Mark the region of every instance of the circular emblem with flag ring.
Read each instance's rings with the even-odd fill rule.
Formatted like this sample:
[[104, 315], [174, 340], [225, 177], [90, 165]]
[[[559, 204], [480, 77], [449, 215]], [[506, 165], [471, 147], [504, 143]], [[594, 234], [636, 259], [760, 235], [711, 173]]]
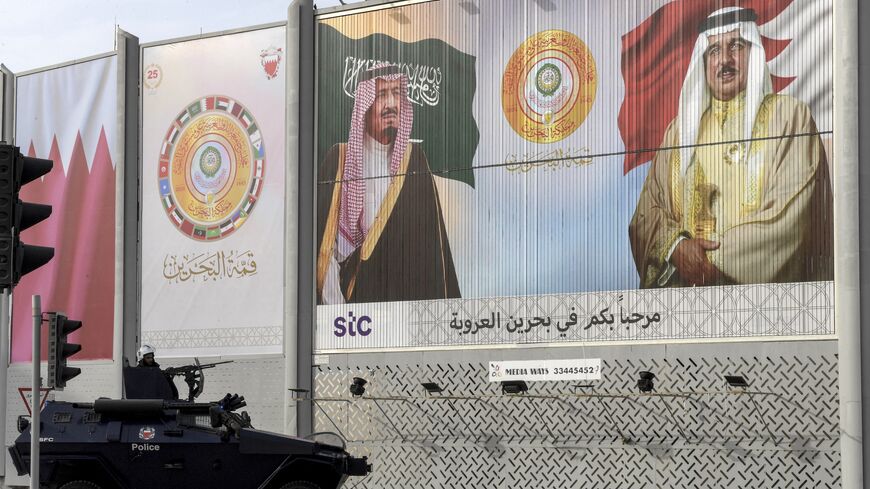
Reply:
[[258, 124], [248, 109], [232, 98], [221, 96], [209, 96], [197, 100], [187, 106], [170, 125], [160, 151], [158, 178], [160, 197], [170, 220], [177, 229], [190, 238], [201, 241], [221, 239], [241, 227], [252, 211], [262, 191], [266, 160], [264, 143]]
[[505, 116], [514, 131], [527, 140], [538, 143], [550, 143], [562, 140], [574, 132], [585, 120], [594, 102], [597, 85], [597, 73], [594, 59], [585, 44], [574, 34], [559, 30], [547, 30], [535, 34], [524, 41], [513, 54], [508, 63], [502, 79], [502, 105]]

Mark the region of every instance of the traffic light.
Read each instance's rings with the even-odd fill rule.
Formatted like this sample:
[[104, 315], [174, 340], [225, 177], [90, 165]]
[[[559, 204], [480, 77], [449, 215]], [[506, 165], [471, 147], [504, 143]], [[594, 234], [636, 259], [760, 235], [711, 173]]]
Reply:
[[22, 186], [48, 173], [53, 168], [53, 161], [23, 156], [18, 147], [6, 144], [0, 144], [0, 290], [13, 288], [19, 281], [21, 277], [47, 263], [54, 255], [54, 248], [24, 244], [20, 240], [20, 232], [42, 221], [50, 216], [52, 209], [50, 205], [22, 202], [19, 198], [19, 192]]
[[67, 336], [82, 327], [82, 322], [70, 319], [59, 313], [47, 313], [49, 317], [48, 362], [48, 385], [58, 390], [63, 390], [67, 382], [81, 373], [81, 368], [67, 367], [67, 359], [81, 350], [81, 345], [67, 342]]

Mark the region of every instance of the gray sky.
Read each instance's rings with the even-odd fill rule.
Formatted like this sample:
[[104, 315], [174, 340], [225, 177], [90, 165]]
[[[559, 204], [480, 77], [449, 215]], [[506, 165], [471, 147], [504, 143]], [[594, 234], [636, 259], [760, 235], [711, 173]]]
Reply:
[[[15, 73], [114, 50], [114, 27], [117, 23], [123, 29], [139, 37], [141, 43], [284, 20], [291, 0], [251, 0], [247, 2], [228, 0], [0, 0], [0, 19], [4, 19], [0, 32], [0, 61]], [[315, 0], [315, 4], [321, 8], [339, 5], [339, 0]], [[344, 0], [349, 3], [361, 0]]]

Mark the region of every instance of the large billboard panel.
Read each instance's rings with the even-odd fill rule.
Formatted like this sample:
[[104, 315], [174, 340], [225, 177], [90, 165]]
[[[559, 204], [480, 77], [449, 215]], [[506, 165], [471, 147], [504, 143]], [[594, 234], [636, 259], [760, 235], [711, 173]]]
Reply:
[[16, 77], [16, 143], [26, 155], [53, 160], [54, 166], [51, 172], [41, 179], [28, 184], [21, 191], [21, 200], [52, 205], [52, 214], [48, 219], [23, 232], [21, 238], [24, 243], [55, 247], [55, 257], [46, 265], [24, 276], [13, 292], [13, 310], [11, 358], [13, 362], [29, 362], [32, 354], [32, 334], [31, 295], [39, 294], [43, 311], [60, 311], [83, 322], [84, 326], [72, 335], [72, 341], [82, 344], [82, 351], [75, 356], [77, 360], [112, 359], [115, 299], [115, 213], [116, 165], [123, 164], [120, 154], [122, 136], [118, 134], [117, 111], [117, 57], [113, 55], [85, 62]]
[[318, 22], [317, 348], [321, 350], [531, 343], [694, 340], [750, 337], [833, 335], [832, 78], [832, 5], [829, 0], [600, 2], [571, 0], [470, 2], [444, 0], [354, 14], [321, 17]]
[[276, 353], [282, 351], [283, 337], [285, 120], [285, 28], [280, 26], [143, 48], [142, 63], [142, 342], [156, 347], [162, 356], [177, 356]]

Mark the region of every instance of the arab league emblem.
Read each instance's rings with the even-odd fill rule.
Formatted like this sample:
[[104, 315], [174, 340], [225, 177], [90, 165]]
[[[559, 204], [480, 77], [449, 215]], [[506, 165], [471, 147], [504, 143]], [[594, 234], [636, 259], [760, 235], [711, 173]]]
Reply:
[[514, 131], [527, 140], [538, 143], [552, 143], [568, 137], [584, 122], [594, 102], [597, 85], [597, 73], [594, 59], [585, 44], [574, 34], [559, 30], [548, 30], [537, 33], [525, 40], [512, 55], [505, 69], [502, 81], [502, 105], [505, 116]]
[[261, 64], [268, 79], [273, 79], [277, 77], [282, 55], [282, 49], [280, 48], [270, 47], [260, 52]]
[[258, 124], [248, 109], [232, 98], [221, 96], [208, 96], [195, 101], [182, 111], [170, 126], [160, 150], [158, 180], [160, 197], [170, 222], [186, 236], [199, 241], [211, 241], [220, 239], [239, 229], [248, 218], [260, 196], [266, 163], [264, 144]]

